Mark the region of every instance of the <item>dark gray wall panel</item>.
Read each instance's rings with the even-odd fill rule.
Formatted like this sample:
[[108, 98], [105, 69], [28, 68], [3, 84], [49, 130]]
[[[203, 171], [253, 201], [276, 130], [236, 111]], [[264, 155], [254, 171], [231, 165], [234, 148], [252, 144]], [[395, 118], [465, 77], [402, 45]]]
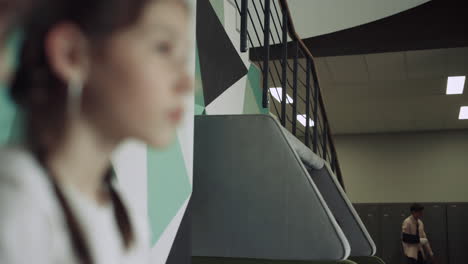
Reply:
[[355, 210], [333, 174], [333, 173], [326, 164], [321, 170], [309, 169], [308, 172], [324, 198], [346, 236], [351, 246], [351, 256], [370, 256], [375, 254], [375, 245], [367, 231], [359, 216]]
[[448, 248], [449, 262], [450, 264], [467, 263], [468, 261], [468, 204], [449, 204], [447, 206]]
[[402, 224], [404, 220], [409, 214], [409, 205], [405, 204], [393, 204], [389, 205], [383, 205], [381, 209], [381, 217], [382, 221], [381, 224], [382, 246], [382, 256], [385, 263], [390, 264], [398, 264], [405, 263], [405, 259], [402, 248], [401, 238]]
[[440, 204], [428, 203], [430, 204], [424, 204], [425, 207], [423, 219], [422, 220], [424, 224], [426, 233], [428, 237], [429, 241], [434, 252], [437, 256], [439, 262], [436, 264], [448, 264], [447, 253], [447, 230], [446, 209], [446, 205]]
[[354, 204], [355, 208], [362, 220], [373, 240], [376, 245], [377, 251], [376, 256], [382, 257], [380, 228], [381, 218], [380, 207], [376, 204]]
[[195, 122], [194, 175], [192, 206], [192, 256], [296, 260], [339, 259], [346, 257], [349, 253], [349, 245], [341, 230], [300, 160], [289, 144], [277, 122], [271, 117], [266, 115], [254, 116], [197, 116]]

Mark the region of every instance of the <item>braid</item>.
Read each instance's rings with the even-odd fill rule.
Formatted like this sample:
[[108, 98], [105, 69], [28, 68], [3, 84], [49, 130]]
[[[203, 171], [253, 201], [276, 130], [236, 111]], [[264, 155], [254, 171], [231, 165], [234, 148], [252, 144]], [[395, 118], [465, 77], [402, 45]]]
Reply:
[[[48, 177], [53, 187], [54, 192], [62, 209], [69, 232], [73, 249], [76, 257], [80, 262], [82, 264], [93, 264], [94, 262], [92, 258], [90, 250], [85, 239], [84, 233], [67, 200], [64, 194], [57, 183], [56, 178], [51, 176], [52, 170], [48, 169], [44, 160], [45, 155], [38, 155], [39, 162], [48, 173], [49, 177]], [[134, 241], [134, 234], [129, 215], [119, 195], [113, 186], [112, 181], [114, 177], [112, 169], [109, 169], [105, 176], [104, 183], [108, 190], [109, 194], [114, 210], [114, 216], [121, 235], [122, 240], [126, 249], [130, 249]]]
[[84, 234], [78, 222], [71, 209], [62, 192], [55, 181], [52, 181], [55, 193], [64, 213], [65, 217], [75, 254], [82, 264], [92, 264], [94, 263], [92, 259], [90, 251], [86, 244], [86, 242], [84, 238]]
[[52, 171], [47, 167], [43, 157], [45, 155], [40, 155], [38, 161], [48, 172], [49, 177], [48, 178], [53, 186], [53, 190], [62, 209], [69, 232], [73, 249], [76, 257], [80, 263], [85, 264], [93, 264], [94, 262], [91, 256], [91, 253], [87, 245], [82, 228], [79, 224], [77, 219], [73, 213], [71, 208], [57, 182], [54, 177], [51, 176]]
[[106, 175], [105, 179], [105, 183], [107, 186], [114, 209], [114, 215], [117, 222], [122, 239], [127, 250], [131, 247], [134, 240], [134, 232], [129, 216], [128, 211], [125, 207], [119, 195], [113, 186], [112, 181], [114, 177], [113, 170], [109, 169]]

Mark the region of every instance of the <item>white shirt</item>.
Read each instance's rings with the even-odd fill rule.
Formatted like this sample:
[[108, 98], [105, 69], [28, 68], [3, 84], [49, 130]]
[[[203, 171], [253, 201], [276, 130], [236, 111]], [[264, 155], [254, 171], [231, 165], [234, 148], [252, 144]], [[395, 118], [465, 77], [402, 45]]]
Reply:
[[[55, 196], [52, 185], [41, 167], [28, 151], [20, 148], [12, 148], [0, 150], [0, 263], [19, 264], [27, 263], [42, 264], [72, 264], [79, 263], [75, 257], [68, 228], [65, 221], [61, 206]], [[102, 206], [82, 195], [76, 190], [70, 186], [60, 186], [63, 192], [83, 232], [94, 263], [99, 264], [130, 264], [149, 263], [149, 231], [146, 217], [138, 217], [134, 206], [129, 203], [122, 192], [119, 192], [128, 212], [135, 235], [135, 240], [131, 249], [125, 251], [111, 205]]]

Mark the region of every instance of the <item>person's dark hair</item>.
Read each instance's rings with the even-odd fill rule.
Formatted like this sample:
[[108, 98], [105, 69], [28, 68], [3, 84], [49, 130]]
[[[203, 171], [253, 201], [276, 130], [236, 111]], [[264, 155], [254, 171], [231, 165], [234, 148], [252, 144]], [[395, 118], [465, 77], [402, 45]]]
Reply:
[[[35, 0], [32, 10], [24, 24], [25, 39], [20, 54], [20, 63], [12, 84], [11, 93], [12, 98], [24, 111], [26, 127], [26, 142], [34, 154], [49, 174], [50, 179], [55, 187], [54, 189], [64, 213], [69, 230], [73, 247], [76, 255], [81, 262], [86, 264], [93, 263], [91, 254], [77, 220], [63, 194], [52, 176], [53, 172], [47, 168], [45, 161], [61, 141], [67, 117], [67, 84], [56, 76], [50, 66], [45, 51], [45, 40], [48, 33], [55, 26], [63, 22], [73, 23], [92, 41], [93, 47], [105, 47], [105, 40], [114, 33], [136, 23], [146, 4], [153, 0]], [[134, 240], [134, 233], [127, 210], [110, 182], [111, 177], [107, 175], [103, 185], [109, 191], [109, 195], [112, 202], [116, 219], [124, 245], [128, 250]]]
[[412, 204], [410, 208], [410, 210], [412, 213], [415, 212], [420, 212], [424, 210], [424, 206], [420, 204], [416, 203], [414, 204]]

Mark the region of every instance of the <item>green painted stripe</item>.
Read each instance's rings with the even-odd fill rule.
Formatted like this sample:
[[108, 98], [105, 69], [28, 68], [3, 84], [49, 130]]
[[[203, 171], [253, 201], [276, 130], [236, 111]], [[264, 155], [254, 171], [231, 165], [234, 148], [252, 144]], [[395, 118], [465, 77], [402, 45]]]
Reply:
[[214, 10], [222, 25], [224, 26], [224, 1], [222, 0], [210, 0], [210, 2]]
[[157, 151], [148, 147], [148, 158], [147, 162], [148, 170], [148, 202], [149, 218], [152, 234], [151, 239], [152, 245], [157, 242], [161, 235], [177, 213], [183, 204], [190, 195], [192, 189], [186, 169], [182, 150], [178, 140], [164, 151]]
[[196, 61], [195, 62], [195, 87], [195, 104], [199, 105], [204, 107], [205, 105], [203, 87], [202, 79], [201, 74], [201, 70], [199, 58], [198, 49], [197, 47], [195, 56]]
[[249, 68], [248, 74], [248, 78], [246, 90], [246, 95], [244, 103], [244, 114], [268, 114], [269, 112], [268, 108], [262, 108], [262, 99], [261, 76], [261, 71], [252, 64], [251, 64]]
[[11, 136], [12, 130], [15, 120], [17, 110], [15, 106], [10, 99], [8, 95], [8, 91], [6, 87], [0, 86], [0, 145], [7, 144]]
[[206, 108], [197, 104], [195, 104], [195, 115], [203, 115], [205, 109]]

